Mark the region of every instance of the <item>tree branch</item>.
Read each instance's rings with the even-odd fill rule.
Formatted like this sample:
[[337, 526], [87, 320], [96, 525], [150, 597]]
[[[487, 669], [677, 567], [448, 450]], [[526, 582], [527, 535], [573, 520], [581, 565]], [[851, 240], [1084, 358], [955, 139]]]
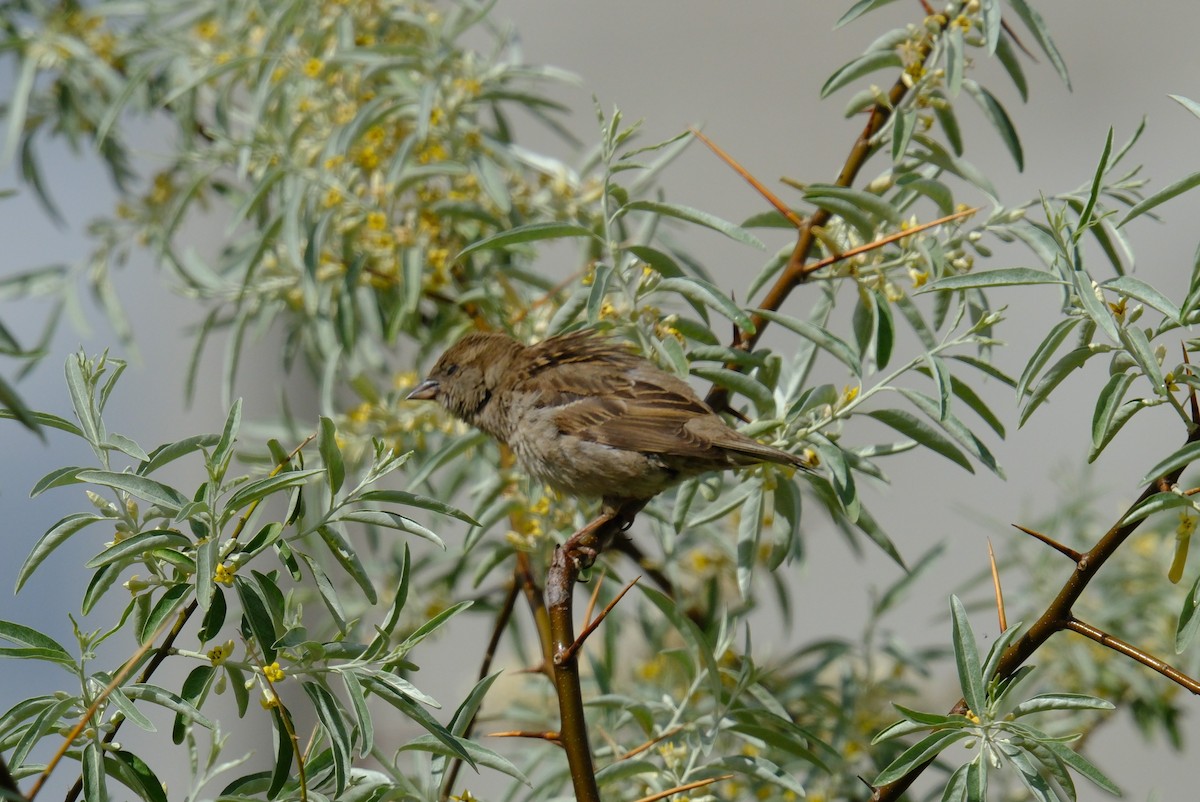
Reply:
[[[1075, 569], [1064, 583], [1057, 596], [1032, 626], [1007, 648], [997, 663], [995, 677], [1001, 679], [1009, 676], [1022, 665], [1055, 633], [1072, 627], [1071, 622], [1076, 621], [1072, 613], [1073, 605], [1101, 568], [1142, 523], [1143, 518], [1126, 523], [1124, 519], [1143, 502], [1166, 487], [1175, 486], [1187, 465], [1151, 480], [1133, 503], [1088, 552], [1079, 555]], [[871, 802], [894, 802], [933, 761], [929, 760], [893, 782], [875, 789]], [[1200, 428], [1193, 428], [1184, 444], [1200, 441]], [[955, 707], [956, 711], [965, 709], [961, 699]]]

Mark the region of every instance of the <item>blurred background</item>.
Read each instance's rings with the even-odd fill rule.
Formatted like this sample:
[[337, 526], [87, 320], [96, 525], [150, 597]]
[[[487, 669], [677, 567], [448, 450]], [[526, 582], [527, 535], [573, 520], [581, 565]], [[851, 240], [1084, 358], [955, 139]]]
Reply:
[[[888, 29], [922, 18], [917, 2], [896, 3], [843, 29], [832, 29], [847, 2], [672, 0], [550, 3], [533, 0], [498, 0], [492, 19], [513, 24], [529, 63], [554, 65], [580, 75], [579, 85], [557, 93], [574, 111], [568, 125], [584, 143], [597, 137], [593, 100], [605, 109], [620, 107], [627, 121], [644, 120], [644, 143], [661, 140], [697, 125], [760, 179], [777, 189], [780, 175], [804, 182], [833, 181], [863, 122], [842, 115], [849, 90], [820, 102], [819, 89], [830, 73]], [[1149, 127], [1129, 161], [1143, 164], [1152, 191], [1200, 168], [1200, 122], [1167, 97], [1172, 93], [1200, 99], [1200, 52], [1194, 44], [1200, 5], [1158, 1], [1076, 0], [1038, 4], [1070, 69], [1073, 90], [1066, 90], [1047, 63], [1025, 64], [1032, 95], [1025, 105], [993, 65], [983, 65], [981, 78], [1006, 106], [1025, 144], [1025, 170], [1018, 174], [1000, 141], [978, 114], [961, 113], [968, 160], [984, 168], [1008, 202], [1090, 183], [1109, 127], [1123, 143], [1145, 117]], [[983, 471], [972, 476], [933, 454], [913, 452], [891, 462], [892, 485], [873, 492], [872, 507], [906, 557], [914, 558], [938, 542], [949, 548], [938, 571], [889, 623], [914, 643], [946, 641], [948, 596], [986, 568], [988, 537], [999, 548], [1017, 535], [1009, 526], [1052, 513], [1065, 486], [1084, 484], [1095, 493], [1098, 521], [1112, 522], [1139, 491], [1138, 480], [1153, 463], [1180, 445], [1179, 427], [1171, 417], [1148, 412], [1131, 423], [1093, 469], [1085, 473], [1093, 401], [1105, 377], [1095, 368], [1072, 377], [1054, 401], [1017, 430], [1014, 404], [994, 407], [1009, 429], [1006, 442], [987, 442], [1009, 473], [1005, 482]], [[224, 417], [216, 376], [222, 349], [211, 347], [192, 408], [181, 401], [189, 344], [184, 327], [199, 322], [199, 310], [170, 292], [168, 279], [144, 254], [122, 269], [116, 280], [140, 347], [120, 385], [110, 426], [148, 447], [192, 433], [219, 430]], [[17, 597], [10, 594], [19, 565], [38, 536], [78, 504], [61, 490], [28, 500], [32, 482], [57, 466], [86, 463], [88, 455], [52, 432], [45, 443], [8, 423], [0, 427], [0, 533], [7, 557], [0, 559], [0, 618], [37, 626], [67, 643], [85, 575], [78, 565], [97, 548], [81, 541], [53, 558]], [[110, 210], [114, 197], [96, 160], [74, 155], [62, 144], [43, 148], [47, 183], [69, 225], [55, 227], [25, 190], [0, 202], [0, 276], [46, 264], [79, 262], [89, 255], [86, 221]], [[801, 608], [792, 632], [755, 639], [767, 653], [797, 640], [859, 630], [871, 600], [864, 588], [896, 580], [899, 569], [876, 549], [857, 557], [841, 539], [813, 524], [807, 567], [793, 570]], [[1194, 799], [1188, 756], [1148, 743], [1124, 720], [1102, 727], [1088, 752], [1133, 799]], [[1184, 295], [1200, 230], [1194, 193], [1160, 208], [1163, 226], [1143, 218], [1127, 230], [1138, 255], [1137, 274], [1178, 300]], [[763, 209], [763, 203], [745, 183], [704, 148], [695, 144], [661, 178], [671, 200], [739, 221]], [[87, 327], [63, 326], [50, 345], [51, 355], [17, 387], [30, 407], [71, 417], [60, 366], [73, 350], [121, 352], [115, 335], [86, 296], [79, 305]], [[1010, 304], [998, 364], [1017, 374], [1046, 328], [1042, 323], [1058, 304], [1051, 294], [1013, 292], [995, 302]], [[261, 371], [277, 366], [270, 337], [249, 346], [237, 394], [246, 396], [247, 418], [275, 413], [285, 377], [263, 381]], [[461, 675], [438, 661], [461, 665], [461, 651], [445, 639], [417, 654], [422, 689], [448, 701], [460, 698], [474, 680], [474, 657]], [[743, 286], [763, 258], [714, 234], [691, 229], [689, 243], [727, 287]], [[0, 709], [62, 682], [16, 662], [1, 662]], [[46, 311], [36, 304], [3, 304], [0, 313], [9, 328], [33, 340]], [[527, 124], [519, 137], [524, 144], [574, 162], [576, 155], [551, 133]], [[959, 696], [953, 677], [934, 677], [934, 701], [947, 707]], [[135, 132], [137, 146], [152, 156], [164, 133], [150, 124]], [[988, 267], [1034, 265], [1029, 253], [1012, 248]], [[996, 636], [995, 616], [982, 610], [974, 621], [980, 638]], [[7, 96], [13, 77], [8, 64], [0, 75], [0, 96]], [[18, 186], [12, 169], [0, 175], [0, 189]], [[196, 227], [197, 246], [222, 230]], [[1081, 781], [1081, 800], [1106, 796]], [[312, 392], [302, 383], [287, 385], [292, 398]], [[1200, 728], [1186, 721], [1193, 747]], [[1170, 553], [1157, 558], [1165, 578]], [[790, 303], [807, 307], [801, 288]]]

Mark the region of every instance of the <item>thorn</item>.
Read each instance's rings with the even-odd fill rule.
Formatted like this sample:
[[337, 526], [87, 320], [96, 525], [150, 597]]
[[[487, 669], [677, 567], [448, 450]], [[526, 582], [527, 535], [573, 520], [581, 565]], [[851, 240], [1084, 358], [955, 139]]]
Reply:
[[594, 621], [585, 626], [574, 642], [557, 653], [554, 657], [555, 664], [560, 665], [570, 660], [590, 635], [603, 621], [615, 606], [634, 585], [641, 579], [641, 574], [627, 584], [621, 591], [604, 609]]
[[701, 132], [694, 128], [689, 128], [690, 132], [744, 179], [766, 200], [790, 222], [799, 230], [804, 226], [805, 221], [800, 217], [764, 185], [744, 168], [727, 153]]
[[525, 738], [542, 740], [561, 745], [561, 734], [556, 731], [532, 731], [512, 730], [510, 731], [504, 731], [488, 733], [486, 737], [496, 737]]
[[988, 541], [988, 553], [996, 601], [999, 629], [1002, 634], [1007, 629], [1006, 612], [1003, 597], [1002, 589], [995, 555], [992, 543], [989, 536]]
[[1062, 544], [1043, 534], [1036, 531], [1017, 524], [1010, 524], [1015, 528], [1035, 538], [1059, 552], [1077, 563], [1082, 560], [1083, 554]]
[[592, 613], [598, 600], [598, 595], [603, 584], [607, 576], [607, 567], [603, 568], [599, 577], [595, 584], [583, 617], [585, 624], [585, 628], [591, 620]]
[[641, 798], [636, 802], [654, 802], [682, 792], [697, 789], [714, 783], [733, 778], [734, 774], [726, 774], [682, 785]]
[[685, 725], [680, 725], [670, 729], [617, 757], [613, 762], [619, 762], [635, 756], [643, 752], [657, 744], [677, 734], [685, 729]]
[[896, 233], [887, 236], [867, 244], [838, 253], [821, 260], [802, 266], [801, 275], [806, 275], [838, 262], [884, 246], [903, 238], [954, 220], [970, 216], [979, 211], [980, 207], [972, 207]]

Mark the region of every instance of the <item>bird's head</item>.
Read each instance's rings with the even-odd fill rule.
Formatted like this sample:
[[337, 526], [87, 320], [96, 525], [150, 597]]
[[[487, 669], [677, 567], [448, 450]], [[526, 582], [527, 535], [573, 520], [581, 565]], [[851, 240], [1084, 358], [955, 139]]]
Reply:
[[430, 371], [426, 379], [410, 392], [407, 398], [417, 400], [436, 400], [453, 415], [470, 423], [474, 423], [478, 414], [486, 404], [508, 370], [513, 360], [525, 347], [513, 338], [501, 333], [473, 333], [465, 336], [445, 351]]

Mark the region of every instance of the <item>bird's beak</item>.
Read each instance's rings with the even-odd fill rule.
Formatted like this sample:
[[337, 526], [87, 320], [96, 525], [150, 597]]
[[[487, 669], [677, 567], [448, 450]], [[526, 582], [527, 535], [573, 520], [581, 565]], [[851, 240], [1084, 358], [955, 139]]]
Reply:
[[428, 379], [418, 385], [406, 396], [406, 400], [435, 400], [437, 396], [439, 388], [439, 384], [436, 380]]

